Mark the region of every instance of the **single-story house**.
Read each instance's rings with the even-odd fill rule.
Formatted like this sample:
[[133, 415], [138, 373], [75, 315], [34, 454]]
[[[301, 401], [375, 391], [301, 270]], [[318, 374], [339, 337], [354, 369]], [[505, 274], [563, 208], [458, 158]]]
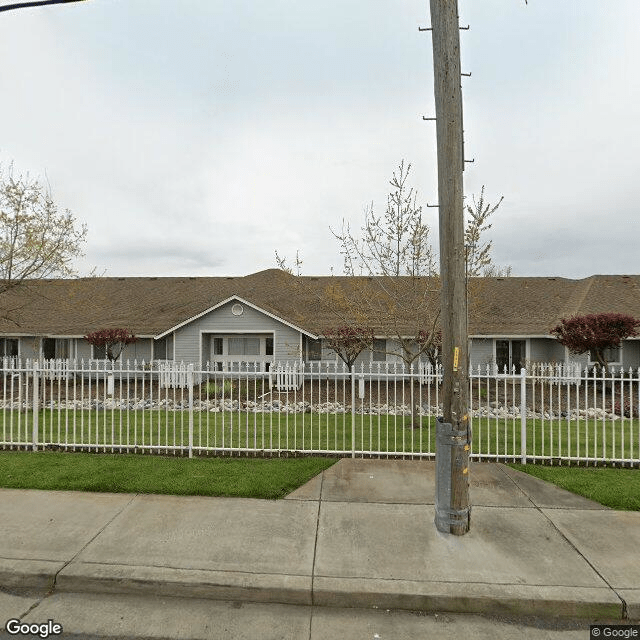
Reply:
[[[0, 296], [0, 356], [45, 359], [92, 359], [105, 357], [84, 339], [85, 334], [104, 328], [127, 328], [139, 339], [125, 348], [121, 360], [186, 362], [221, 370], [240, 360], [262, 363], [337, 360], [323, 338], [325, 330], [348, 323], [373, 326], [375, 338], [372, 348], [360, 354], [355, 364], [399, 361], [396, 335], [414, 335], [418, 319], [429, 328], [439, 305], [437, 282], [421, 279], [417, 292], [405, 278], [406, 290], [391, 303], [385, 282], [362, 276], [296, 277], [275, 268], [241, 277], [107, 277], [31, 281]], [[589, 354], [574, 357], [549, 334], [563, 317], [604, 312], [628, 313], [640, 319], [640, 276], [598, 275], [576, 280], [557, 277], [472, 278], [469, 290], [470, 365], [525, 366], [528, 362], [589, 363]], [[631, 339], [608, 355], [613, 363], [633, 368], [640, 366], [640, 341]], [[380, 320], [378, 313], [394, 316], [394, 320]]]

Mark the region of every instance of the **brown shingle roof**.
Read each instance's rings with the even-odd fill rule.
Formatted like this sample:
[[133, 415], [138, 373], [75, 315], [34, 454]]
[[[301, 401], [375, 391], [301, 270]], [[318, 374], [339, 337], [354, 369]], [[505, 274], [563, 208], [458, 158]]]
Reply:
[[[421, 291], [430, 290], [422, 297], [412, 289], [408, 278], [398, 282], [359, 277], [333, 276], [296, 278], [277, 269], [270, 269], [243, 277], [123, 278], [90, 278], [32, 281], [25, 287], [0, 295], [0, 308], [5, 318], [0, 320], [0, 334], [29, 335], [82, 335], [101, 328], [125, 327], [139, 335], [158, 335], [235, 295], [313, 334], [339, 324], [349, 315], [351, 320], [364, 323], [364, 319], [355, 317], [355, 309], [363, 309], [362, 314], [377, 315], [370, 307], [390, 305], [385, 289], [402, 300], [397, 312], [400, 328], [409, 336], [415, 329], [415, 309], [424, 307], [424, 316], [432, 317], [438, 306], [437, 281], [421, 280]], [[640, 276], [621, 276], [613, 275], [574, 280], [562, 278], [503, 278], [473, 279], [471, 286], [469, 334], [474, 335], [547, 335], [562, 317], [603, 312], [627, 313], [640, 319]], [[360, 297], [362, 302], [350, 309], [340, 303], [345, 294], [352, 299]], [[370, 317], [378, 333], [390, 332], [383, 322]]]

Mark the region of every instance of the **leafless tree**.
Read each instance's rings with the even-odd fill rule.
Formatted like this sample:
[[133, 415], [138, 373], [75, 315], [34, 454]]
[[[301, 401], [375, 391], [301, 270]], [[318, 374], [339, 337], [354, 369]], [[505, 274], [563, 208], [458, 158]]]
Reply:
[[437, 269], [433, 249], [430, 242], [430, 227], [422, 220], [422, 207], [417, 205], [417, 192], [406, 184], [412, 164], [405, 164], [403, 159], [393, 175], [389, 185], [393, 188], [387, 197], [387, 207], [383, 216], [375, 216], [373, 202], [365, 212], [365, 220], [360, 237], [353, 234], [348, 224], [343, 222], [341, 233], [331, 230], [334, 236], [339, 242], [344, 260], [344, 271], [346, 275], [366, 274], [373, 276], [411, 276], [415, 277], [436, 275]]
[[492, 241], [482, 241], [483, 236], [493, 226], [488, 222], [491, 215], [498, 209], [504, 198], [503, 195], [495, 205], [485, 203], [484, 188], [483, 184], [478, 200], [472, 195], [473, 206], [467, 204], [466, 208], [468, 215], [465, 233], [466, 265], [467, 277], [476, 277], [480, 276], [487, 277], [511, 276], [511, 266], [499, 267], [493, 263], [491, 255]]
[[[435, 353], [437, 338], [436, 326], [437, 316], [429, 305], [429, 290], [438, 288], [437, 268], [430, 237], [430, 228], [422, 219], [422, 207], [417, 204], [417, 192], [407, 184], [412, 165], [403, 161], [392, 175], [385, 213], [381, 216], [375, 215], [373, 203], [367, 208], [360, 236], [354, 234], [347, 223], [343, 223], [341, 232], [331, 231], [339, 243], [344, 262], [344, 275], [367, 275], [370, 279], [371, 286], [361, 286], [347, 295], [344, 291], [342, 305], [357, 307], [368, 317], [368, 323], [394, 339], [388, 343], [387, 353], [399, 357], [408, 367], [424, 354]], [[411, 308], [410, 318], [406, 312]]]
[[77, 226], [76, 220], [69, 210], [60, 212], [48, 188], [26, 175], [15, 175], [12, 165], [6, 170], [0, 169], [0, 295], [21, 285], [27, 280], [32, 279], [56, 277], [61, 278], [70, 277], [76, 274], [73, 263], [74, 259], [82, 255], [82, 246], [86, 239], [87, 230], [85, 225]]
[[[387, 354], [399, 359], [409, 368], [418, 360], [427, 358], [436, 365], [442, 336], [438, 328], [440, 279], [434, 250], [431, 243], [431, 229], [423, 219], [422, 208], [417, 202], [417, 192], [409, 184], [411, 166], [402, 160], [392, 176], [384, 215], [377, 215], [372, 204], [365, 210], [365, 220], [358, 234], [344, 220], [340, 232], [330, 229], [339, 244], [344, 263], [344, 275], [355, 276], [352, 283], [339, 279], [318, 297], [318, 302], [331, 309], [343, 325], [371, 326], [375, 335], [387, 337]], [[465, 237], [469, 275], [509, 275], [510, 269], [500, 269], [491, 264], [491, 241], [483, 242], [483, 235], [492, 227], [488, 220], [501, 204], [502, 198], [493, 206], [486, 204], [483, 187], [479, 199], [466, 208], [469, 215]], [[278, 266], [294, 275], [299, 275], [302, 262], [298, 252], [295, 260], [296, 274], [276, 252]]]

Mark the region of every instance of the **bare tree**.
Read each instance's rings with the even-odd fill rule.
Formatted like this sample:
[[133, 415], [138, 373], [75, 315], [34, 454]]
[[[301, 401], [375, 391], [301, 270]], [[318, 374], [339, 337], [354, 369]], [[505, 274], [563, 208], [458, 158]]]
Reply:
[[488, 221], [491, 215], [498, 209], [504, 198], [502, 195], [496, 205], [485, 203], [484, 184], [478, 199], [472, 195], [473, 206], [467, 204], [466, 208], [468, 215], [464, 238], [466, 254], [466, 269], [467, 277], [490, 277], [511, 276], [511, 266], [499, 267], [494, 264], [491, 257], [492, 240], [482, 242], [483, 235], [493, 226]]
[[365, 213], [365, 220], [359, 236], [353, 233], [348, 225], [343, 222], [341, 233], [331, 230], [339, 243], [344, 262], [345, 275], [365, 274], [370, 277], [371, 286], [360, 286], [343, 297], [343, 306], [357, 308], [368, 318], [367, 323], [394, 340], [388, 345], [387, 353], [398, 357], [409, 367], [424, 354], [435, 350], [437, 314], [429, 303], [429, 291], [438, 289], [437, 268], [430, 240], [430, 227], [422, 220], [422, 206], [417, 205], [417, 192], [406, 184], [412, 167], [402, 160], [389, 183], [392, 188], [387, 198], [387, 205], [384, 215], [376, 216], [372, 203]]
[[343, 223], [341, 233], [331, 230], [335, 238], [339, 241], [344, 261], [344, 271], [346, 275], [366, 274], [374, 276], [411, 276], [415, 277], [436, 275], [437, 270], [433, 249], [430, 242], [430, 228], [422, 219], [422, 207], [417, 205], [417, 192], [411, 187], [406, 186], [412, 164], [405, 165], [403, 159], [389, 182], [393, 190], [387, 195], [387, 207], [383, 216], [375, 216], [373, 202], [365, 212], [365, 220], [360, 238], [353, 234], [348, 224]]
[[[417, 192], [409, 184], [411, 166], [402, 160], [392, 176], [384, 215], [376, 215], [372, 203], [365, 211], [365, 220], [358, 234], [344, 220], [340, 232], [330, 229], [339, 244], [344, 263], [344, 275], [355, 276], [352, 283], [339, 279], [316, 299], [339, 318], [342, 326], [372, 327], [373, 335], [388, 338], [386, 354], [403, 362], [408, 370], [420, 359], [429, 359], [434, 365], [438, 361], [442, 336], [437, 327], [440, 313], [439, 295], [440, 281], [429, 225], [423, 220], [422, 208], [417, 202]], [[496, 270], [490, 258], [491, 242], [482, 242], [483, 234], [491, 227], [488, 220], [501, 204], [503, 198], [494, 206], [485, 204], [484, 186], [478, 201], [467, 208], [469, 215], [465, 237], [470, 275], [495, 275]], [[278, 266], [293, 275], [293, 271], [276, 252]], [[300, 276], [301, 257], [296, 253], [295, 265]]]
[[[422, 208], [417, 202], [417, 191], [408, 184], [412, 165], [402, 160], [392, 175], [385, 213], [377, 216], [373, 203], [366, 208], [364, 224], [356, 234], [344, 220], [340, 232], [330, 229], [339, 244], [344, 263], [344, 275], [370, 277], [369, 284], [361, 279], [358, 286], [347, 288], [337, 283], [326, 293], [324, 303], [329, 305], [342, 324], [357, 324], [375, 327], [376, 334], [394, 338], [388, 344], [387, 354], [402, 360], [408, 368], [417, 360], [426, 356], [435, 364], [440, 346], [440, 334], [437, 330], [439, 306], [433, 304], [440, 286], [438, 267], [431, 239], [431, 229], [423, 219]], [[468, 216], [465, 234], [467, 276], [509, 276], [511, 269], [494, 266], [491, 256], [492, 241], [482, 241], [491, 226], [489, 220], [503, 201], [503, 197], [494, 205], [485, 202], [484, 185], [478, 199], [473, 196], [473, 206], [467, 205]], [[293, 275], [300, 276], [302, 263], [298, 250], [292, 267], [276, 252], [276, 262], [280, 268]]]
[[25, 280], [52, 277], [69, 277], [76, 274], [73, 263], [74, 259], [82, 255], [82, 246], [86, 239], [87, 230], [85, 224], [77, 228], [76, 220], [69, 210], [60, 212], [48, 189], [28, 175], [14, 175], [13, 165], [6, 171], [0, 170], [0, 294], [23, 284]]
[[300, 276], [303, 262], [301, 258], [298, 250], [297, 249], [294, 261], [295, 269], [295, 274], [294, 271], [294, 267], [287, 264], [287, 258], [280, 256], [277, 250], [275, 250], [275, 257], [276, 263], [280, 269], [292, 275]]

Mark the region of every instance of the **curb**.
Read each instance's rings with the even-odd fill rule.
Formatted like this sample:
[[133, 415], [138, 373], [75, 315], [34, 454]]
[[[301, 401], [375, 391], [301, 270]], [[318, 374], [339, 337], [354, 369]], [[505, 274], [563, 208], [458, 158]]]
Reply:
[[[349, 608], [363, 608], [476, 614], [603, 619], [623, 619], [626, 604], [608, 587], [586, 587], [417, 581], [359, 578], [345, 578], [275, 574], [264, 574], [228, 571], [216, 571], [72, 563], [61, 571], [55, 582], [56, 592], [157, 596], [263, 603]], [[3, 585], [5, 576], [0, 574]]]

